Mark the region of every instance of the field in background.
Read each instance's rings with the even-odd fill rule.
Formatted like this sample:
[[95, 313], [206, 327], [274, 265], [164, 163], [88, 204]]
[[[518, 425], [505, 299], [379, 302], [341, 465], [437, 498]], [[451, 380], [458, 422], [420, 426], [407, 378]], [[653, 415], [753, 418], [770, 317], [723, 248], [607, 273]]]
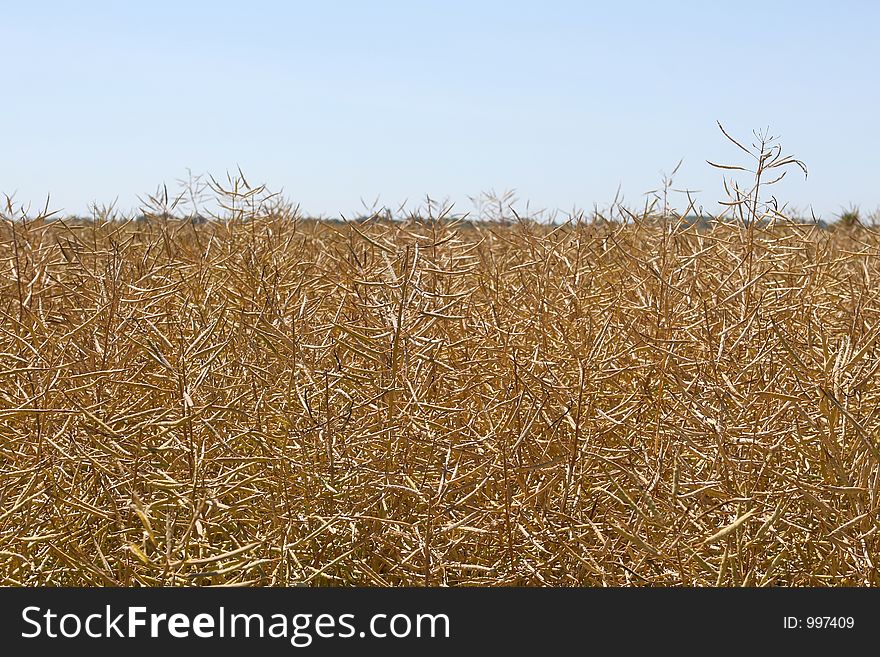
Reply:
[[447, 220], [348, 224], [304, 221], [281, 210], [198, 224], [158, 218], [140, 222], [5, 222], [0, 231], [0, 583], [8, 585], [294, 585], [877, 585], [879, 489], [880, 234], [859, 225], [828, 230], [803, 225], [686, 227], [673, 221], [584, 222], [552, 227], [529, 222], [466, 224]]

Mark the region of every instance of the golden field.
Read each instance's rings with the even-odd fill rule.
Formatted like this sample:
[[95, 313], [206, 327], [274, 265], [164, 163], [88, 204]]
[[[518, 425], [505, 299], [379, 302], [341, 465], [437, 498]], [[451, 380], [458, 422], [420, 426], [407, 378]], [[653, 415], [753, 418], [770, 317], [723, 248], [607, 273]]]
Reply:
[[555, 227], [528, 221], [480, 224], [448, 220], [340, 222], [308, 221], [279, 210], [204, 224], [158, 217], [143, 221], [5, 221], [0, 229], [0, 583], [7, 585], [534, 585], [579, 586], [664, 585], [731, 586], [876, 585], [880, 542], [880, 393], [880, 234], [862, 226], [825, 230], [813, 225], [690, 225], [674, 221], [578, 221]]

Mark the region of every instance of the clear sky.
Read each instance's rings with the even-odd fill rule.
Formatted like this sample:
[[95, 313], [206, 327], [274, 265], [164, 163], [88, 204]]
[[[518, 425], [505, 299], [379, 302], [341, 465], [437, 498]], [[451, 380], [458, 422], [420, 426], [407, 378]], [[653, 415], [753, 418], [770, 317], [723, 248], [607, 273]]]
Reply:
[[138, 196], [186, 176], [188, 170], [222, 176], [240, 166], [250, 180], [268, 183], [314, 215], [356, 214], [378, 196], [380, 205], [418, 204], [426, 195], [454, 200], [459, 211], [474, 209], [468, 198], [484, 191], [513, 189], [534, 207], [568, 210], [609, 204], [620, 185], [625, 201], [636, 206], [683, 157], [675, 185], [694, 189], [707, 210], [723, 197], [721, 174], [705, 160], [741, 163], [740, 153], [719, 134], [717, 119], [735, 136], [748, 139], [752, 130], [770, 126], [787, 151], [807, 162], [809, 179], [792, 171], [775, 192], [780, 199], [828, 218], [853, 202], [869, 212], [880, 206], [880, 2], [552, 2], [407, 1], [395, 2], [152, 2], [4, 2], [0, 24], [2, 91], [0, 106], [0, 191], [41, 206], [50, 192], [52, 208], [83, 214], [91, 202], [117, 202], [121, 210], [136, 209]]

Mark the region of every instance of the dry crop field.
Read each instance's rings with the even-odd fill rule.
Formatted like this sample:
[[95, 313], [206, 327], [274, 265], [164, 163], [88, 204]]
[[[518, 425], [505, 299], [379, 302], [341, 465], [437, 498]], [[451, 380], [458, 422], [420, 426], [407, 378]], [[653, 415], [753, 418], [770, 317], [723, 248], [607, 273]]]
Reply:
[[303, 220], [279, 208], [200, 223], [157, 217], [143, 221], [7, 221], [0, 228], [0, 581], [6, 585], [722, 585], [876, 585], [878, 556], [880, 304], [880, 235], [865, 226], [824, 230], [810, 225], [690, 226], [674, 221], [473, 224], [446, 220], [344, 223]]

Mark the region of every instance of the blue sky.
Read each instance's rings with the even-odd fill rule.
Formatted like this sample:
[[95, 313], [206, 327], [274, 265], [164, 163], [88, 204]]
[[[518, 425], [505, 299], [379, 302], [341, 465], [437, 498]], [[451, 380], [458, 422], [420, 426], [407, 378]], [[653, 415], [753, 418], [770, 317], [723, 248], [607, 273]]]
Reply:
[[40, 206], [51, 192], [51, 207], [82, 214], [92, 202], [117, 202], [122, 211], [138, 207], [137, 197], [186, 176], [188, 170], [222, 176], [240, 166], [251, 181], [265, 182], [316, 215], [356, 214], [378, 196], [380, 205], [418, 204], [426, 195], [453, 200], [460, 211], [474, 209], [468, 198], [484, 191], [513, 189], [533, 207], [565, 210], [609, 204], [620, 185], [625, 201], [636, 206], [683, 157], [675, 185], [697, 190], [698, 201], [710, 211], [724, 194], [721, 177], [705, 160], [742, 163], [738, 153], [718, 132], [717, 119], [735, 136], [748, 139], [753, 129], [769, 127], [788, 151], [805, 161], [811, 173], [806, 181], [793, 170], [774, 193], [795, 207], [829, 217], [854, 202], [870, 212], [880, 206], [880, 75], [875, 71], [880, 60], [880, 4], [871, 2], [454, 2], [377, 2], [124, 2], [7, 3], [0, 26], [3, 96], [0, 102], [0, 191]]

